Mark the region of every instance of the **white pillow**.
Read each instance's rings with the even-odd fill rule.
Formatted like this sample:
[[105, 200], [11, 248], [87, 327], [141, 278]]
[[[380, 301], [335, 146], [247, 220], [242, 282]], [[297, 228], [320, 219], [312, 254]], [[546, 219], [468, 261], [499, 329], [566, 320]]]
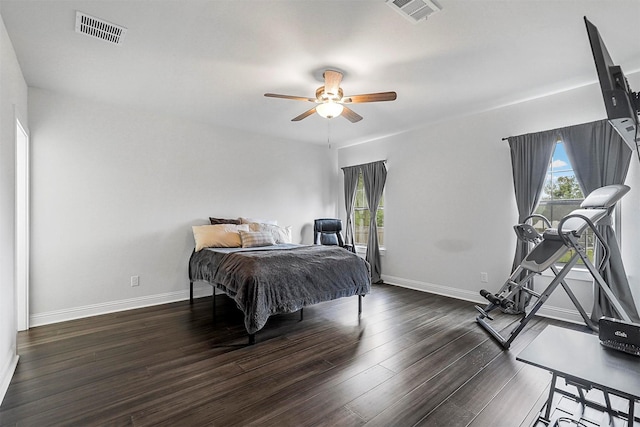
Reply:
[[195, 251], [199, 251], [204, 248], [211, 247], [241, 247], [242, 244], [239, 232], [242, 231], [249, 231], [249, 225], [221, 224], [217, 225], [208, 225], [194, 226], [192, 227], [195, 243]]
[[252, 223], [248, 225], [252, 231], [259, 232], [269, 232], [272, 234], [275, 244], [292, 243], [292, 226], [282, 227], [275, 225], [263, 223]]

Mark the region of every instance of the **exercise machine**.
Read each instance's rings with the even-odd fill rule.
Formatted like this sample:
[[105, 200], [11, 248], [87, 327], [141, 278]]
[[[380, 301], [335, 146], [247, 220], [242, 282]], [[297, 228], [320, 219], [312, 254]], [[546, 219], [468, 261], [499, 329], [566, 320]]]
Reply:
[[[563, 288], [589, 328], [597, 332], [598, 327], [590, 318], [564, 279], [578, 261], [582, 261], [621, 319], [629, 322], [631, 319], [599, 272], [589, 259], [584, 245], [580, 242], [580, 238], [585, 231], [590, 230], [603, 247], [603, 256], [599, 268], [609, 261], [610, 248], [595, 226], [609, 218], [616, 203], [631, 189], [625, 185], [609, 185], [595, 190], [588, 195], [577, 209], [563, 217], [556, 228], [547, 228], [542, 235], [526, 221], [539, 217], [549, 226], [549, 221], [541, 215], [533, 215], [527, 218], [523, 224], [518, 224], [514, 228], [519, 239], [535, 245], [496, 294], [483, 289], [479, 292], [489, 303], [484, 307], [474, 306], [479, 313], [475, 320], [494, 337], [507, 350], [515, 338], [524, 328], [559, 285]], [[530, 308], [526, 309], [520, 322], [510, 333], [509, 337], [504, 337], [486, 320], [493, 320], [490, 314], [495, 308], [508, 311], [514, 307], [514, 297], [517, 295], [530, 298], [530, 302], [536, 301]], [[555, 277], [547, 287], [540, 293], [526, 286], [530, 279], [550, 268]], [[562, 257], [571, 252], [569, 260], [559, 271], [555, 265]]]

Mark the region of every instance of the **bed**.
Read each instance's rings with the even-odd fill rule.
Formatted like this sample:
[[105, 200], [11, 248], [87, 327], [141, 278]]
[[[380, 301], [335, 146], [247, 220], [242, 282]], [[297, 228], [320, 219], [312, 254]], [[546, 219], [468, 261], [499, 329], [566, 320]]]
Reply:
[[[232, 241], [232, 247], [198, 247], [198, 240], [196, 236], [196, 248], [189, 259], [190, 298], [193, 302], [193, 285], [195, 281], [205, 281], [214, 287], [214, 311], [215, 307], [215, 288], [220, 289], [234, 300], [239, 309], [244, 313], [244, 321], [251, 345], [255, 342], [255, 334], [264, 327], [269, 317], [276, 314], [296, 312], [306, 306], [343, 297], [359, 296], [358, 311], [360, 315], [362, 297], [370, 292], [371, 284], [370, 267], [368, 263], [353, 253], [340, 247], [315, 245], [299, 245], [273, 240], [266, 245], [243, 247]], [[242, 242], [248, 239], [249, 234], [241, 229], [239, 233]], [[236, 238], [228, 235], [224, 238]]]

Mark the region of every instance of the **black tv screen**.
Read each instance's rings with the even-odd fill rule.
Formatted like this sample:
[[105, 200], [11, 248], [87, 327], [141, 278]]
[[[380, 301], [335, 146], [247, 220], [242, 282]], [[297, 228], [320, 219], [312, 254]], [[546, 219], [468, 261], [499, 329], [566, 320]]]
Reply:
[[639, 109], [638, 94], [631, 90], [620, 66], [616, 65], [612, 59], [596, 27], [585, 16], [584, 18], [604, 102], [608, 119], [632, 150], [636, 149], [640, 139], [638, 132], [638, 107]]

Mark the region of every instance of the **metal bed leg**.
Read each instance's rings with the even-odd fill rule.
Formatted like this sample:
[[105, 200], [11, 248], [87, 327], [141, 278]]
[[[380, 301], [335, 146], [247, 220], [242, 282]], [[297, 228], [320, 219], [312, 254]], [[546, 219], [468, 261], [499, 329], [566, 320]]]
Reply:
[[303, 310], [305, 309], [301, 308], [300, 311], [300, 321], [302, 321], [304, 317], [303, 314]]
[[212, 304], [212, 321], [215, 325], [216, 317], [216, 291], [215, 287], [213, 287]]
[[254, 345], [255, 343], [255, 333], [253, 334], [249, 334], [248, 339], [248, 344], [250, 345]]
[[190, 304], [193, 304], [193, 281], [190, 281]]
[[358, 295], [358, 316], [360, 316], [362, 312], [362, 300], [363, 296], [362, 295]]

